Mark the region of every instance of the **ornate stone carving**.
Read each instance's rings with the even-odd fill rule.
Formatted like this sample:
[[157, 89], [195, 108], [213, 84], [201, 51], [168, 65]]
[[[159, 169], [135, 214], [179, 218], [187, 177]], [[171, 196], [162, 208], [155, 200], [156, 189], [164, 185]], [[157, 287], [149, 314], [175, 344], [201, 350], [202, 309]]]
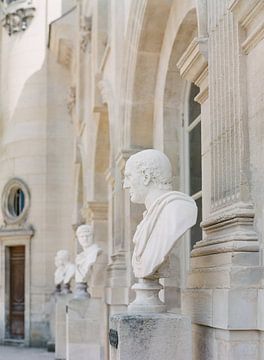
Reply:
[[33, 5], [33, 0], [20, 0], [16, 1], [9, 2], [5, 1], [1, 6], [1, 19], [3, 27], [7, 30], [10, 36], [15, 33], [25, 31], [28, 27], [34, 16], [35, 11], [35, 7]]
[[91, 38], [92, 30], [92, 18], [91, 16], [89, 17], [84, 16], [81, 21], [80, 28], [80, 49], [85, 53], [88, 47], [89, 49], [90, 47]]
[[134, 303], [131, 304], [129, 310], [135, 312], [147, 311], [154, 312], [161, 312], [165, 311], [165, 307], [158, 298], [158, 294], [161, 287], [157, 280], [162, 277], [168, 277], [167, 259], [170, 252], [179, 238], [192, 226], [195, 224], [197, 216], [197, 208], [193, 199], [187, 195], [180, 192], [172, 191], [172, 171], [170, 162], [165, 154], [156, 150], [144, 150], [130, 157], [126, 164], [125, 171], [125, 175], [124, 188], [129, 190], [132, 203], [145, 204], [147, 209], [141, 222], [138, 226], [133, 239], [135, 246], [132, 261], [132, 265], [135, 276], [141, 280], [132, 287], [137, 291], [137, 297]]
[[70, 86], [68, 90], [67, 105], [67, 109], [69, 114], [71, 115], [75, 106], [76, 102], [76, 87], [74, 86]]

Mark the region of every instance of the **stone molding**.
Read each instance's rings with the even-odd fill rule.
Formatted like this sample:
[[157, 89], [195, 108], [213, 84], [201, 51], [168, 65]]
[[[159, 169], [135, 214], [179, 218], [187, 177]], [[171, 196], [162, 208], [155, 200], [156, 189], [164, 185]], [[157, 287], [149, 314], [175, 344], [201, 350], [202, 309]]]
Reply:
[[211, 216], [201, 223], [201, 225], [205, 233], [205, 237], [204, 240], [197, 242], [191, 254], [192, 257], [229, 252], [259, 252], [258, 236], [253, 227], [254, 219], [254, 208], [249, 204], [238, 203], [213, 214]]
[[264, 37], [264, 2], [261, 0], [245, 1], [247, 0], [233, 0], [229, 6], [229, 10], [231, 10], [234, 14], [242, 28], [246, 31], [246, 38], [241, 45], [242, 49], [245, 54], [249, 54]]
[[208, 98], [208, 38], [194, 38], [190, 44], [182, 55], [177, 64], [181, 77], [196, 84], [200, 88], [200, 92], [197, 96], [195, 100], [201, 104]]
[[29, 240], [32, 238], [35, 232], [33, 227], [30, 225], [26, 225], [28, 226], [18, 227], [1, 227], [0, 230], [0, 241], [2, 238], [7, 239], [13, 238], [16, 239], [19, 237], [27, 238]]
[[[29, 211], [30, 207], [30, 192], [28, 187], [24, 181], [18, 178], [14, 178], [10, 180], [9, 180], [5, 186], [2, 192], [1, 200], [1, 204], [2, 212], [5, 224], [11, 224], [20, 225], [25, 222], [28, 216]], [[14, 189], [20, 189], [23, 191], [24, 195], [24, 207], [22, 211], [18, 216], [14, 216], [10, 211], [9, 207], [9, 203], [11, 194]]]
[[81, 211], [82, 215], [87, 221], [88, 223], [92, 221], [106, 221], [108, 218], [108, 204], [103, 202], [89, 201], [83, 208]]
[[28, 27], [32, 20], [36, 9], [33, 4], [33, 0], [17, 0], [9, 4], [4, 1], [4, 3], [0, 5], [1, 9], [1, 19], [2, 25], [8, 32], [9, 36], [10, 36], [16, 33], [25, 31]]

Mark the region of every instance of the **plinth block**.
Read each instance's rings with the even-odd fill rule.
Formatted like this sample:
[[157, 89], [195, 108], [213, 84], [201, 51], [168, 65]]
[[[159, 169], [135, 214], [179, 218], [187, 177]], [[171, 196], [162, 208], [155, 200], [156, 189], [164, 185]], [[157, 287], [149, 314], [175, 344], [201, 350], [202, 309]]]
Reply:
[[71, 299], [72, 298], [72, 294], [62, 295], [61, 294], [56, 296], [55, 318], [55, 359], [58, 360], [62, 360], [66, 359], [66, 308], [68, 303]]
[[192, 339], [191, 320], [187, 317], [180, 315], [169, 313], [153, 314], [119, 314], [111, 316], [110, 327], [110, 360], [173, 360], [192, 360]]
[[100, 330], [101, 302], [99, 299], [85, 298], [83, 299], [72, 299], [68, 304], [66, 320], [67, 343], [66, 360], [103, 360], [103, 348], [100, 342]]

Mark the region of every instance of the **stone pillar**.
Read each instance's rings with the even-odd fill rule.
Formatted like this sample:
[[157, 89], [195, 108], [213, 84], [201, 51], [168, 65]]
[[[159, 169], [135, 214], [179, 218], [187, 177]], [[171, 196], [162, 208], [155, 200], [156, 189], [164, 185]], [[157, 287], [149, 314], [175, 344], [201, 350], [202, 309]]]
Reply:
[[[230, 8], [230, 0], [213, 0], [207, 2], [208, 32], [209, 93], [210, 131], [205, 128], [209, 123], [203, 116], [203, 104], [202, 108], [202, 138], [210, 152], [209, 156], [203, 152], [203, 192], [207, 205], [203, 217], [202, 227], [204, 231], [203, 239], [196, 244], [191, 254], [191, 268], [186, 289], [183, 296], [183, 311], [193, 317], [194, 331], [195, 360], [212, 358], [234, 360], [240, 358], [243, 352], [243, 359], [257, 360], [257, 349], [246, 355], [248, 347], [256, 348], [258, 308], [258, 287], [261, 287], [261, 279], [263, 275], [263, 269], [259, 267], [259, 248], [257, 235], [254, 226], [254, 207], [250, 194], [249, 146], [248, 133], [245, 55], [242, 50], [243, 31], [232, 11], [241, 1], [234, 1]], [[238, 344], [238, 330], [244, 330], [245, 344]], [[250, 7], [255, 6], [257, 2], [242, 2]], [[248, 21], [253, 13], [249, 11]], [[225, 351], [218, 351], [221, 347]], [[207, 195], [208, 191], [210, 195], [209, 200]]]

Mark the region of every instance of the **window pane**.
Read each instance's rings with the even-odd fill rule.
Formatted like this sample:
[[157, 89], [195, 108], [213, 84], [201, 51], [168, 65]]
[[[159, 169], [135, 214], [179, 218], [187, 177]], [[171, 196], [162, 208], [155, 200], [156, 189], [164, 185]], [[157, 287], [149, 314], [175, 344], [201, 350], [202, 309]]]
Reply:
[[202, 240], [202, 230], [200, 226], [200, 224], [202, 220], [202, 198], [200, 198], [196, 200], [196, 204], [198, 208], [198, 215], [196, 224], [191, 228], [191, 248], [192, 250], [196, 242]]
[[189, 125], [199, 116], [201, 112], [201, 108], [200, 104], [195, 101], [194, 100], [194, 99], [199, 92], [199, 88], [194, 84], [192, 84], [191, 87], [190, 91], [189, 104], [189, 119], [188, 123]]
[[198, 123], [196, 127], [189, 133], [189, 152], [190, 160], [189, 158], [190, 164], [190, 194], [192, 195], [200, 191], [202, 187], [201, 180], [202, 173], [201, 166], [201, 123]]

